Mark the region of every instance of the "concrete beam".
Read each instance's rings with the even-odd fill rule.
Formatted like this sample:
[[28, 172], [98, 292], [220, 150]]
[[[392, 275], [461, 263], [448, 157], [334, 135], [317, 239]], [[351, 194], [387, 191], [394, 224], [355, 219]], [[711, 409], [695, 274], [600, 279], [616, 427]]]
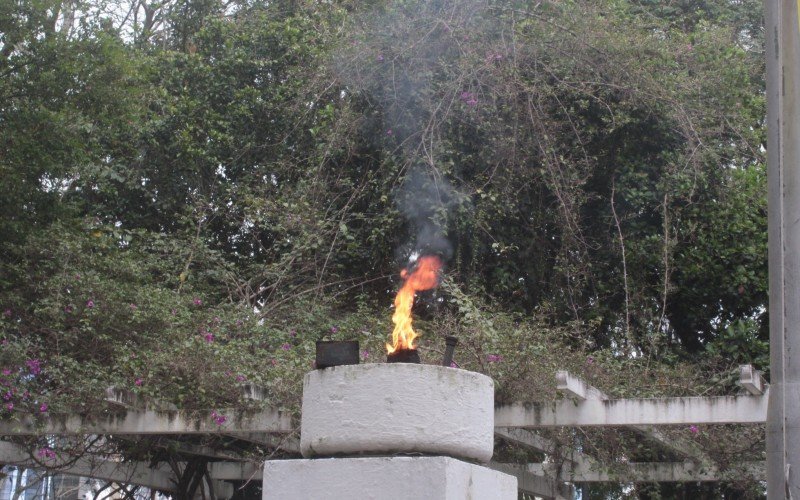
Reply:
[[[571, 498], [569, 486], [561, 485], [561, 482], [581, 483], [592, 482], [620, 482], [625, 483], [648, 482], [714, 482], [729, 479], [718, 468], [700, 465], [692, 462], [615, 464], [611, 466], [604, 466], [584, 460], [558, 464], [550, 463], [518, 464], [490, 463], [490, 468], [516, 476], [519, 490], [526, 493], [547, 498]], [[209, 464], [209, 473], [213, 479], [233, 481], [261, 480], [262, 468], [261, 464], [247, 463], [218, 462]], [[766, 474], [765, 462], [753, 462], [732, 466], [738, 475], [745, 474], [757, 480], [763, 480]]]
[[266, 410], [243, 412], [231, 409], [217, 411], [228, 418], [223, 424], [219, 425], [210, 416], [210, 411], [175, 411], [129, 410], [118, 413], [109, 412], [98, 416], [90, 416], [75, 414], [53, 414], [43, 419], [27, 415], [20, 415], [17, 421], [0, 421], [0, 435], [10, 436], [19, 435], [34, 435], [129, 434], [220, 434], [238, 432], [264, 432], [287, 433], [293, 430], [290, 414], [280, 410]]
[[266, 448], [282, 450], [292, 453], [300, 453], [300, 442], [297, 437], [284, 435], [278, 436], [267, 433], [241, 432], [224, 433], [227, 436], [232, 437], [240, 440], [259, 445]]
[[739, 377], [738, 384], [744, 388], [752, 395], [762, 395], [765, 393], [768, 386], [763, 377], [762, 372], [757, 370], [751, 365], [748, 364], [739, 366]]
[[109, 408], [123, 411], [132, 409], [139, 410], [150, 409], [160, 411], [177, 411], [177, 407], [175, 404], [161, 401], [154, 401], [142, 398], [128, 389], [111, 386], [106, 389], [105, 394], [105, 401], [109, 404]]
[[247, 400], [254, 401], [262, 401], [266, 399], [266, 395], [267, 391], [263, 387], [253, 384], [247, 384], [242, 387], [242, 397]]
[[[640, 463], [614, 464], [610, 466], [601, 466], [584, 463], [572, 464], [567, 463], [558, 465], [550, 463], [527, 464], [526, 470], [532, 474], [575, 483], [600, 482], [625, 483], [654, 482], [715, 482], [732, 479], [730, 473], [726, 475], [716, 467], [705, 466], [691, 462], [677, 462], [673, 463]], [[730, 469], [738, 477], [745, 475], [749, 476], [758, 481], [763, 481], [766, 476], [766, 462], [751, 462], [735, 465]]]
[[[0, 462], [25, 468], [36, 469], [44, 469], [63, 474], [95, 478], [125, 484], [134, 484], [165, 491], [175, 491], [176, 483], [173, 475], [158, 469], [152, 469], [141, 463], [127, 463], [104, 460], [92, 460], [87, 457], [81, 457], [73, 462], [68, 458], [57, 457], [53, 459], [39, 459], [40, 463], [36, 462], [27, 450], [16, 444], [0, 440]], [[69, 464], [60, 468], [58, 464]], [[47, 465], [49, 467], [43, 467], [41, 463]]]
[[107, 388], [105, 392], [105, 401], [113, 408], [124, 410], [137, 408], [141, 406], [137, 395], [130, 390], [118, 388], [113, 386]]
[[[672, 436], [667, 436], [655, 427], [649, 426], [632, 426], [633, 430], [682, 456], [701, 461], [709, 466], [713, 461], [697, 445], [688, 439]], [[556, 377], [558, 390], [567, 392], [577, 399], [607, 400], [611, 398], [605, 393], [566, 371], [558, 371]]]
[[495, 427], [495, 436], [505, 439], [518, 445], [526, 447], [545, 454], [552, 457], [557, 457], [561, 460], [573, 461], [587, 459], [588, 457], [573, 447], [563, 447], [551, 440], [543, 437], [530, 430], [519, 428], [515, 428]]
[[547, 403], [518, 403], [495, 406], [495, 427], [519, 427], [526, 428], [662, 425], [764, 423], [766, 419], [767, 400], [766, 396], [681, 397], [675, 398], [631, 399], [611, 400], [559, 401]]
[[[171, 439], [160, 438], [157, 442], [152, 443], [152, 447], [165, 448], [183, 455], [208, 457], [214, 459], [238, 462], [249, 460], [245, 456], [237, 452], [225, 449], [220, 449], [205, 445], [198, 445]], [[130, 437], [128, 441], [134, 441], [139, 438], [134, 437]]]
[[544, 475], [531, 473], [525, 465], [502, 463], [491, 461], [488, 466], [497, 471], [511, 475], [517, 478], [517, 485], [518, 491], [546, 499], [565, 500], [574, 498], [571, 486], [563, 485]]
[[548, 455], [552, 455], [557, 453], [559, 447], [556, 443], [533, 432], [525, 429], [517, 428], [495, 427], [495, 436], [517, 444]]
[[598, 389], [590, 385], [580, 378], [575, 376], [564, 370], [561, 370], [556, 373], [557, 390], [566, 393], [574, 399], [583, 400], [589, 399], [598, 400], [608, 399], [606, 395]]
[[[104, 457], [87, 454], [76, 459], [56, 453], [56, 458], [39, 458], [35, 460], [26, 449], [16, 444], [0, 440], [0, 463], [18, 466], [22, 468], [44, 470], [52, 473], [92, 478], [123, 484], [139, 485], [162, 491], [175, 492], [177, 481], [171, 469], [163, 464], [152, 467], [144, 462], [122, 462]], [[210, 475], [214, 490], [214, 499], [222, 500], [231, 498], [234, 494], [233, 485]], [[208, 486], [204, 480], [201, 487], [208, 496]]]

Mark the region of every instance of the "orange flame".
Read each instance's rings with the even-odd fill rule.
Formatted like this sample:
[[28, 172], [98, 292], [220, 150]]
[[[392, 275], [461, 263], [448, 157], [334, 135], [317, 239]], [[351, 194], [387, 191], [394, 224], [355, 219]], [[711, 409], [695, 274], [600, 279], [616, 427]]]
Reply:
[[405, 281], [395, 299], [395, 311], [392, 317], [394, 325], [391, 344], [385, 344], [389, 355], [398, 350], [415, 350], [414, 340], [418, 335], [413, 331], [411, 312], [416, 292], [428, 290], [437, 287], [439, 280], [438, 273], [442, 266], [441, 260], [436, 256], [423, 256], [418, 261], [413, 271], [409, 274], [407, 269], [401, 270], [401, 276]]

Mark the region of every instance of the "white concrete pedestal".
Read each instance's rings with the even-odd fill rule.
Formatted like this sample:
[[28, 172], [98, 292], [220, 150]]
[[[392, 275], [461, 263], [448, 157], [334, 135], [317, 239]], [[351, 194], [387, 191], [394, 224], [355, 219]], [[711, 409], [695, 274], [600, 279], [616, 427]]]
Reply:
[[397, 363], [339, 366], [311, 372], [304, 378], [300, 448], [305, 459], [265, 462], [262, 500], [517, 500], [517, 478], [461, 459], [488, 462], [493, 454], [494, 428], [493, 381], [488, 376], [443, 366]]
[[398, 453], [448, 456], [487, 463], [493, 454], [494, 438], [494, 384], [492, 379], [479, 373], [442, 366], [399, 363], [391, 364], [382, 363], [342, 366], [313, 371], [305, 376], [303, 392], [300, 448], [304, 458], [344, 455], [392, 455]]
[[492, 500], [517, 500], [517, 478], [491, 469], [448, 457], [418, 457], [400, 456], [387, 457], [308, 459], [267, 461], [264, 467], [263, 500], [464, 500], [469, 499]]

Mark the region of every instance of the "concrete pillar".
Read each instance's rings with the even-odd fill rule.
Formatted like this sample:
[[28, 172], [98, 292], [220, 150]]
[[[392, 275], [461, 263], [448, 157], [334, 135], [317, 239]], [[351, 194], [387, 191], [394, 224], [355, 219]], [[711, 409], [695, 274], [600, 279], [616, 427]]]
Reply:
[[356, 499], [395, 500], [464, 500], [468, 499], [495, 500], [513, 500], [517, 498], [517, 482], [516, 477], [481, 466], [444, 456], [420, 457], [397, 456], [391, 457], [338, 458], [267, 461], [264, 468], [263, 500], [352, 500]]
[[312, 459], [267, 461], [264, 466], [263, 500], [345, 500], [356, 499], [407, 500], [427, 499], [434, 500], [513, 500], [517, 498], [517, 477], [466, 461], [488, 462], [492, 456], [494, 439], [494, 385], [490, 378], [477, 373], [443, 366], [395, 363], [339, 366], [311, 372], [304, 378], [300, 446], [303, 456]]
[[300, 449], [304, 457], [369, 454], [419, 453], [450, 456], [487, 463], [492, 456], [494, 441], [494, 383], [490, 377], [474, 372], [442, 366], [399, 363], [388, 364], [379, 363], [331, 367], [306, 374], [303, 390]]
[[783, 222], [784, 232], [784, 364], [783, 368], [784, 398], [784, 437], [786, 462], [785, 466], [788, 496], [795, 499], [800, 498], [800, 35], [800, 21], [797, 1], [783, 1], [783, 7], [780, 58], [783, 67], [782, 76], [782, 110], [780, 152], [783, 184], [784, 210]]
[[771, 384], [767, 426], [767, 486], [769, 499], [800, 498], [800, 20], [797, 0], [765, 0], [765, 33], [767, 65], [769, 199], [769, 235]]

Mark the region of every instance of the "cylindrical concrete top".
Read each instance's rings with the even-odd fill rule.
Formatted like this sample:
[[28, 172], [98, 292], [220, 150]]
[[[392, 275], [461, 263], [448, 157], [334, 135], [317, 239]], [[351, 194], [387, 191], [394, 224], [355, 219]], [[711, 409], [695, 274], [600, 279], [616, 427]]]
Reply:
[[492, 379], [482, 374], [443, 366], [398, 363], [342, 366], [313, 371], [305, 376], [301, 419], [301, 450], [303, 457], [344, 455], [414, 453], [442, 455], [488, 462], [493, 452], [494, 420], [494, 385]]

